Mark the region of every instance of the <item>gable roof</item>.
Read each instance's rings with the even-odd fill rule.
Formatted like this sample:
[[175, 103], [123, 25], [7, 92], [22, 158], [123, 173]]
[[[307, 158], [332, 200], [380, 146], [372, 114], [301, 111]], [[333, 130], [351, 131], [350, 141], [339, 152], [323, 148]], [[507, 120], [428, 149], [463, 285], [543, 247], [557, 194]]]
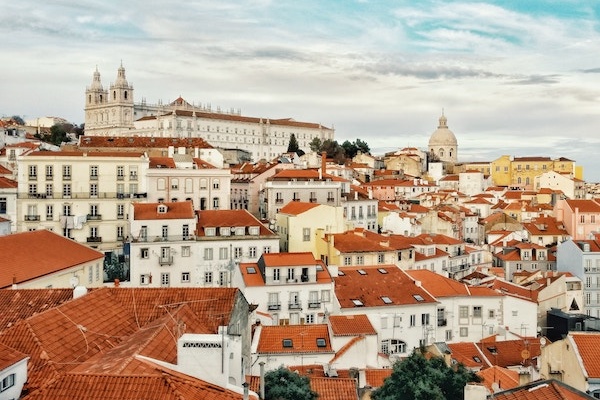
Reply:
[[12, 234], [0, 237], [0, 277], [0, 289], [9, 287], [14, 283], [19, 284], [27, 281], [85, 263], [105, 258], [103, 253], [47, 230], [41, 229], [33, 231]]
[[472, 288], [461, 282], [448, 278], [429, 270], [421, 269], [423, 270], [411, 270], [407, 271], [407, 274], [417, 281], [420, 281], [423, 287], [436, 298], [446, 297], [467, 296], [500, 296], [501, 294], [491, 289], [483, 287], [476, 288]]
[[197, 225], [197, 230], [196, 234], [199, 236], [206, 236], [206, 228], [229, 227], [259, 227], [259, 235], [263, 236], [267, 235], [272, 236], [276, 236], [276, 234], [265, 226], [255, 217], [251, 213], [244, 209], [238, 210], [203, 210], [197, 211], [198, 218]]
[[0, 333], [4, 330], [12, 326], [19, 321], [23, 320], [73, 299], [73, 289], [68, 288], [60, 289], [53, 288], [51, 289], [29, 289], [7, 290], [0, 290], [0, 307], [3, 311], [0, 314]]
[[321, 205], [317, 203], [303, 202], [293, 201], [285, 205], [279, 212], [281, 214], [298, 215], [317, 207]]
[[[0, 342], [30, 356], [28, 367], [28, 389], [33, 390], [45, 385], [62, 374], [70, 372], [77, 368], [84, 370], [89, 367], [88, 361], [95, 360], [111, 368], [120, 368], [118, 360], [132, 360], [132, 354], [137, 352], [156, 356], [163, 361], [176, 359], [176, 346], [171, 332], [177, 332], [178, 322], [170, 316], [181, 314], [190, 328], [217, 334], [218, 326], [228, 324], [231, 313], [241, 294], [236, 288], [104, 288], [91, 291], [86, 295], [34, 315], [15, 324], [1, 333]], [[127, 362], [124, 368], [131, 372], [140, 367], [138, 362]], [[164, 331], [164, 326], [172, 331]], [[132, 335], [139, 340], [131, 340]]]
[[495, 389], [493, 384], [496, 383], [501, 391], [515, 388], [520, 385], [519, 372], [517, 371], [497, 366], [493, 366], [477, 372], [476, 375], [482, 378], [482, 384], [487, 388], [490, 393], [494, 393]]
[[335, 291], [341, 308], [372, 307], [385, 307], [414, 304], [424, 304], [438, 302], [404, 271], [394, 265], [379, 265], [375, 266], [341, 267], [335, 280]]
[[495, 400], [588, 400], [592, 398], [584, 393], [574, 388], [559, 381], [553, 380], [547, 380], [543, 381], [536, 381], [526, 385], [516, 387], [516, 388], [493, 394]]
[[204, 149], [209, 148], [214, 148], [202, 138], [170, 138], [129, 136], [125, 137], [83, 136], [79, 138], [79, 147], [84, 148], [88, 147], [95, 148], [161, 148], [175, 147], [200, 148]]
[[351, 378], [342, 378], [310, 377], [310, 386], [313, 391], [319, 394], [318, 399], [321, 400], [349, 400], [358, 399], [357, 383], [355, 379]]
[[373, 335], [377, 333], [367, 316], [364, 314], [359, 314], [357, 315], [333, 315], [329, 316], [329, 323], [334, 336], [344, 336], [367, 335]]
[[[257, 353], [264, 354], [299, 353], [333, 353], [327, 324], [309, 324], [307, 325], [286, 325], [262, 326], [257, 348]], [[325, 343], [318, 343], [318, 339], [323, 339]]]
[[583, 367], [587, 373], [588, 378], [600, 378], [600, 333], [580, 332], [571, 332], [568, 334], [577, 347], [577, 350], [582, 361]]

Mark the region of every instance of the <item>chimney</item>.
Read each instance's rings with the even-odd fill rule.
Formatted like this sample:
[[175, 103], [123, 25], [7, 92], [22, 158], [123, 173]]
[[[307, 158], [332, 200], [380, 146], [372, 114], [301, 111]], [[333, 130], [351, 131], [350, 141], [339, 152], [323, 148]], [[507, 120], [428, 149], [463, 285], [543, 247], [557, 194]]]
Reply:
[[264, 368], [265, 362], [261, 362], [263, 361], [259, 362], [260, 370], [260, 397], [261, 399], [265, 399], [265, 375]]
[[326, 172], [326, 158], [327, 154], [326, 152], [322, 152], [321, 155], [321, 167], [319, 177], [319, 179], [323, 179], [323, 176]]

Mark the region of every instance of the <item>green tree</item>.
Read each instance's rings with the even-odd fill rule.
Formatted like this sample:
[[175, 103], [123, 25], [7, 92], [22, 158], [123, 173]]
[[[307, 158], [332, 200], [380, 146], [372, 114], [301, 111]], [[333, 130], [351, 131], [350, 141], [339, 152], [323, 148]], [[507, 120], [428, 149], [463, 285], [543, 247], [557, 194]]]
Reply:
[[315, 137], [309, 144], [311, 151], [315, 152], [319, 152], [321, 151], [322, 143], [321, 139], [317, 137]]
[[341, 147], [344, 149], [345, 155], [348, 158], [353, 158], [357, 153], [358, 149], [355, 144], [347, 140], [342, 143]]
[[299, 145], [295, 136], [296, 135], [292, 133], [290, 137], [290, 140], [288, 145], [287, 152], [291, 152], [296, 153], [299, 149]]
[[407, 358], [394, 364], [392, 373], [382, 386], [373, 392], [372, 400], [447, 400], [464, 399], [464, 386], [470, 382], [479, 382], [480, 378], [460, 364], [455, 367], [448, 367], [443, 359], [438, 357], [427, 359], [419, 352], [415, 351]]
[[370, 154], [370, 148], [368, 144], [360, 139], [357, 138], [354, 143], [358, 151], [362, 152], [364, 154]]
[[14, 115], [10, 118], [14, 121], [19, 125], [25, 125], [25, 120], [24, 122], [23, 118], [17, 115]]
[[268, 371], [265, 375], [265, 400], [313, 400], [317, 398], [318, 394], [311, 390], [309, 378], [297, 374], [282, 366], [275, 370]]
[[321, 143], [322, 145], [320, 151], [327, 153], [327, 157], [332, 159], [339, 164], [343, 164], [345, 160], [345, 153], [343, 147], [339, 145], [338, 141], [327, 139]]

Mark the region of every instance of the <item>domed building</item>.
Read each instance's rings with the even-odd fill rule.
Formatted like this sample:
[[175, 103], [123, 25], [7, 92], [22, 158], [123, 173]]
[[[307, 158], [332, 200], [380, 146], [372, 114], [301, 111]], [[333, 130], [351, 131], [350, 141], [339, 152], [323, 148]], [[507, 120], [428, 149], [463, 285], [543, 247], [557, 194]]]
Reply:
[[457, 140], [453, 132], [448, 129], [446, 118], [443, 113], [439, 119], [439, 127], [432, 133], [428, 145], [429, 153], [442, 162], [455, 164], [457, 161], [457, 151], [458, 145]]

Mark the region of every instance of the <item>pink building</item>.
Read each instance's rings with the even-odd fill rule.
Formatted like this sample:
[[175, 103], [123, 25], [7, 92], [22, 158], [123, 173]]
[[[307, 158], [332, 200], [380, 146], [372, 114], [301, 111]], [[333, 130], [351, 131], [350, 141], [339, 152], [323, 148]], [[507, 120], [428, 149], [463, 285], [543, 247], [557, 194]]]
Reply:
[[595, 232], [600, 232], [600, 204], [594, 200], [586, 200], [560, 199], [555, 205], [554, 210], [557, 221], [563, 222], [566, 229], [570, 236], [575, 240], [582, 240], [588, 238], [590, 233]]

